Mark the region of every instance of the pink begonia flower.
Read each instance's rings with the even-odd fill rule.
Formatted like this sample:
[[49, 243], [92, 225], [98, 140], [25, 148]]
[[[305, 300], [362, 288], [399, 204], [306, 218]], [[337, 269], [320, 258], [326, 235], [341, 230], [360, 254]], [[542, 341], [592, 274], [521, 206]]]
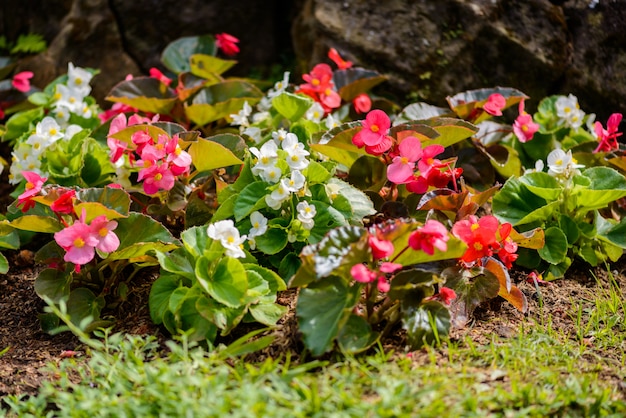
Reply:
[[128, 149], [129, 151], [128, 144], [125, 142], [108, 136], [107, 140], [107, 144], [110, 150], [110, 161], [113, 163], [117, 162], [124, 154]]
[[371, 271], [366, 265], [362, 264], [356, 264], [350, 270], [351, 274], [355, 281], [362, 283], [369, 283], [375, 280], [377, 276], [375, 272]]
[[436, 156], [444, 152], [445, 148], [440, 145], [429, 145], [423, 149], [422, 156], [418, 163], [418, 168], [422, 175], [426, 178], [431, 170], [446, 167], [446, 164], [443, 164], [440, 160], [433, 158]]
[[390, 119], [384, 111], [377, 109], [371, 111], [367, 114], [366, 119], [361, 122], [363, 128], [353, 137], [352, 141], [357, 147], [361, 147], [365, 145], [370, 146], [375, 146], [382, 142], [384, 138], [388, 133], [391, 125]]
[[387, 168], [387, 176], [390, 181], [396, 184], [403, 184], [408, 182], [413, 178], [415, 163], [422, 157], [423, 153], [421, 146], [421, 142], [417, 137], [409, 136], [402, 140], [398, 147], [399, 155], [393, 158], [392, 163]]
[[372, 102], [370, 97], [366, 93], [362, 93], [357, 96], [352, 101], [354, 108], [357, 113], [366, 113], [371, 110]]
[[380, 264], [379, 270], [384, 273], [393, 273], [402, 268], [403, 266], [402, 264], [389, 262], [384, 262]]
[[539, 124], [533, 122], [533, 117], [524, 110], [524, 100], [521, 100], [519, 106], [519, 114], [515, 121], [513, 125], [513, 130], [520, 142], [524, 143], [530, 141], [533, 137], [535, 133], [539, 130]]
[[169, 168], [166, 164], [156, 165], [156, 164], [144, 169], [140, 170], [138, 177], [138, 181], [143, 181], [143, 188], [145, 193], [149, 195], [155, 194], [160, 190], [171, 190], [175, 183], [175, 177]]
[[13, 78], [11, 83], [13, 87], [17, 90], [21, 92], [28, 92], [30, 89], [30, 79], [34, 76], [33, 72], [28, 71], [24, 71], [16, 74]]
[[64, 259], [67, 262], [72, 262], [78, 266], [86, 264], [94, 258], [95, 254], [95, 248], [99, 241], [93, 233], [92, 227], [85, 223], [86, 213], [84, 209], [79, 219], [74, 222], [74, 224], [54, 234], [54, 238], [58, 245], [62, 247], [66, 252]]
[[351, 68], [353, 64], [352, 63], [351, 61], [346, 61], [343, 59], [335, 48], [330, 48], [328, 53], [328, 57], [335, 63], [340, 70]]
[[429, 255], [433, 255], [435, 248], [443, 252], [447, 251], [447, 242], [449, 239], [449, 235], [445, 226], [436, 220], [428, 220], [424, 225], [416, 230], [409, 236], [408, 245], [415, 250], [421, 250]]
[[160, 70], [154, 67], [153, 67], [149, 69], [149, 74], [151, 78], [154, 78], [158, 80], [162, 83], [168, 86], [171, 84], [172, 80], [164, 75]]
[[40, 192], [47, 178], [42, 178], [38, 173], [28, 171], [24, 171], [20, 174], [26, 179], [25, 190], [22, 194], [18, 196], [18, 202], [16, 205], [16, 207], [23, 205], [22, 212], [26, 212], [31, 208], [35, 206], [35, 202], [31, 199]]
[[614, 113], [609, 118], [607, 122], [607, 129], [605, 130], [600, 122], [596, 122], [594, 125], [594, 129], [599, 141], [599, 145], [594, 151], [595, 153], [600, 152], [608, 152], [619, 149], [619, 145], [617, 141], [617, 137], [623, 134], [617, 132], [622, 119], [622, 114], [618, 113]]
[[379, 239], [374, 236], [370, 235], [368, 241], [370, 247], [372, 251], [373, 256], [376, 260], [388, 257], [393, 254], [394, 250], [393, 242], [387, 240], [383, 240]]
[[118, 223], [115, 221], [109, 221], [104, 214], [93, 219], [91, 226], [94, 235], [98, 241], [95, 247], [100, 251], [107, 253], [110, 253], [114, 251], [119, 247], [120, 243], [119, 239], [116, 234], [112, 232], [117, 227]]
[[239, 43], [239, 39], [229, 34], [225, 33], [215, 35], [216, 41], [216, 45], [225, 55], [229, 56], [233, 56], [240, 52], [239, 47], [235, 44]]
[[330, 86], [320, 92], [319, 96], [321, 104], [326, 108], [332, 109], [337, 108], [341, 105], [341, 98], [339, 94]]
[[152, 161], [161, 160], [167, 156], [166, 147], [167, 144], [170, 139], [167, 135], [162, 135], [158, 135], [157, 143], [153, 143], [152, 139], [145, 143], [145, 146], [141, 148], [138, 152], [142, 160], [148, 160]]
[[131, 135], [131, 140], [136, 147], [136, 152], [140, 155], [142, 155], [143, 149], [145, 146], [150, 145], [154, 143], [154, 141], [151, 136], [150, 136], [147, 131], [137, 131]]
[[333, 73], [331, 67], [327, 64], [316, 64], [309, 74], [303, 74], [302, 77], [307, 83], [301, 87], [306, 90], [310, 90], [314, 92], [319, 93], [325, 90], [332, 85], [332, 79]]
[[489, 114], [495, 116], [502, 116], [502, 110], [506, 105], [506, 99], [502, 95], [498, 93], [494, 93], [489, 96], [486, 103], [483, 105], [483, 109]]
[[166, 151], [167, 157], [166, 162], [170, 164], [170, 169], [175, 176], [177, 176], [187, 172], [189, 172], [192, 161], [192, 158], [189, 153], [188, 153], [181, 148], [178, 143], [178, 138], [179, 137], [175, 136], [169, 140], [166, 145]]

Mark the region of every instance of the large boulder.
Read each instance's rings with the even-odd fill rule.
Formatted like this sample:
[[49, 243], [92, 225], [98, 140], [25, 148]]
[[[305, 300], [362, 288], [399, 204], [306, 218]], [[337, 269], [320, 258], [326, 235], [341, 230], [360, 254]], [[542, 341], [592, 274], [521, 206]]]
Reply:
[[[369, 0], [307, 0], [294, 24], [293, 33], [295, 50], [301, 63], [309, 68], [317, 62], [326, 61], [327, 48], [335, 47], [348, 58], [365, 67], [374, 68], [389, 76], [388, 85], [402, 101], [419, 99], [434, 104], [445, 105], [445, 97], [464, 90], [495, 86], [506, 86], [518, 88], [537, 100], [554, 93], [572, 93], [578, 95], [583, 109], [605, 115], [614, 111], [626, 112], [626, 68], [623, 64], [626, 51], [618, 45], [624, 45], [624, 13], [623, 6], [606, 2], [595, 5], [587, 1], [553, 2], [541, 0], [391, 0], [383, 4]], [[617, 94], [615, 84], [622, 79]], [[609, 95], [616, 99], [607, 102]]]

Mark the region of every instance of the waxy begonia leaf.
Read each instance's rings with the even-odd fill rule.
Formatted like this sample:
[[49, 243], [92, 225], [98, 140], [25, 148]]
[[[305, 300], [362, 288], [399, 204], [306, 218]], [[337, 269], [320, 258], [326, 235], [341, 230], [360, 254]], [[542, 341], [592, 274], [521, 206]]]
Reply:
[[248, 271], [253, 271], [257, 273], [268, 283], [271, 293], [274, 294], [279, 291], [286, 290], [286, 285], [284, 280], [277, 274], [273, 271], [269, 269], [256, 264], [245, 263], [244, 268]]
[[323, 239], [328, 232], [333, 228], [341, 226], [347, 225], [347, 220], [339, 211], [332, 206], [324, 202], [318, 201], [311, 201], [310, 203], [316, 207], [317, 213], [315, 217], [315, 222], [313, 227], [310, 231], [309, 242], [313, 244], [318, 242]]
[[276, 111], [291, 122], [295, 122], [300, 119], [313, 104], [313, 100], [307, 96], [302, 94], [297, 94], [286, 92], [284, 92], [272, 99], [272, 105]]
[[48, 268], [41, 271], [35, 280], [34, 289], [38, 296], [42, 298], [47, 298], [56, 303], [65, 298], [69, 297], [70, 291], [70, 286], [72, 282], [72, 275], [58, 269]]
[[545, 245], [537, 251], [543, 260], [555, 265], [563, 262], [567, 256], [568, 246], [567, 237], [559, 227], [551, 227], [545, 230]]
[[522, 164], [517, 152], [514, 148], [500, 144], [495, 144], [484, 148], [483, 150], [489, 159], [490, 163], [499, 174], [504, 177], [507, 178], [520, 175], [522, 172]]
[[621, 248], [626, 249], [626, 218], [624, 218], [618, 223], [612, 222], [604, 218], [597, 212], [595, 214], [595, 224], [597, 231], [597, 236]]
[[[427, 123], [425, 120], [438, 117], [439, 116], [452, 116], [453, 114], [449, 108], [438, 107], [422, 102], [413, 103], [405, 107], [396, 118], [393, 123], [394, 125], [414, 121], [419, 121], [423, 123]], [[458, 118], [454, 120], [460, 121]]]
[[260, 323], [265, 325], [272, 326], [276, 324], [284, 315], [288, 309], [287, 307], [272, 303], [258, 303], [260, 304], [255, 304], [249, 307], [249, 311], [255, 320]]
[[229, 150], [238, 158], [244, 160], [248, 147], [244, 139], [239, 135], [227, 133], [222, 133], [224, 134], [220, 134], [208, 137], [206, 139], [220, 144]]
[[526, 188], [534, 194], [548, 201], [552, 201], [558, 198], [562, 192], [563, 188], [555, 177], [543, 172], [532, 172], [520, 177], [519, 180]]
[[213, 104], [201, 103], [196, 103], [185, 106], [185, 113], [190, 120], [200, 126], [206, 125], [223, 118], [227, 118], [232, 114], [236, 114], [243, 107], [245, 102], [254, 103], [259, 100], [252, 98], [245, 97], [243, 98], [231, 98], [224, 101]]
[[544, 280], [549, 281], [564, 277], [566, 272], [572, 264], [572, 260], [570, 257], [566, 257], [564, 261], [558, 264], [549, 264], [547, 270], [543, 273]]
[[558, 219], [559, 226], [566, 236], [567, 240], [570, 245], [576, 243], [581, 235], [581, 232], [576, 222], [571, 218], [565, 214], [561, 214]]
[[289, 283], [289, 287], [300, 287], [332, 274], [341, 276], [347, 280], [351, 280], [350, 269], [356, 264], [370, 259], [371, 255], [365, 228], [356, 226], [342, 226], [332, 230], [317, 244], [304, 247], [300, 254], [302, 264]]
[[403, 327], [407, 332], [408, 340], [412, 350], [417, 350], [424, 346], [439, 342], [442, 337], [446, 337], [449, 333], [451, 318], [449, 310], [439, 302], [431, 301], [424, 303], [419, 303], [422, 301], [412, 301], [404, 300], [402, 303], [402, 317]]
[[509, 302], [519, 310], [524, 313], [527, 311], [528, 307], [527, 299], [521, 291], [517, 287], [513, 285], [507, 268], [499, 261], [491, 257], [490, 256], [483, 265], [485, 269], [489, 270], [500, 281], [500, 289], [498, 295], [502, 297]]
[[301, 289], [298, 298], [296, 311], [299, 329], [302, 333], [305, 345], [311, 352], [313, 356], [319, 356], [330, 350], [340, 328], [350, 315], [357, 299], [355, 292], [360, 286], [349, 288], [343, 279], [335, 276], [330, 276], [305, 288]]
[[9, 270], [9, 266], [8, 261], [5, 256], [1, 253], [0, 254], [0, 274], [6, 274]]
[[454, 118], [442, 117], [439, 117], [430, 119], [412, 121], [404, 125], [409, 125], [417, 123], [429, 126], [439, 134], [433, 141], [423, 145], [431, 145], [435, 144], [443, 146], [445, 148], [449, 146], [471, 137], [478, 132], [478, 127], [466, 121]]
[[230, 257], [223, 257], [217, 264], [214, 269], [209, 269], [208, 259], [202, 257], [197, 260], [195, 269], [197, 280], [209, 295], [219, 302], [227, 306], [234, 308], [241, 306], [248, 289], [248, 281], [246, 272], [241, 262], [234, 258]]
[[211, 80], [215, 78], [215, 75], [219, 75], [223, 73], [234, 66], [238, 62], [233, 60], [225, 60], [211, 55], [203, 54], [195, 54], [190, 57], [190, 70], [192, 74]]
[[513, 241], [517, 243], [519, 247], [531, 249], [538, 249], [543, 247], [545, 243], [545, 237], [544, 232], [542, 228], [535, 228], [535, 229], [521, 233], [512, 228], [509, 236]]
[[195, 308], [198, 310], [196, 314], [201, 316], [222, 330], [223, 330], [222, 335], [226, 335], [231, 330], [242, 320], [246, 310], [245, 306], [234, 308], [228, 307], [205, 295], [199, 295], [196, 301]]
[[263, 181], [256, 181], [245, 187], [240, 193], [235, 201], [233, 213], [236, 221], [239, 221], [253, 212], [262, 208], [267, 207], [267, 203], [265, 201], [265, 197], [267, 194], [267, 183]]
[[452, 315], [452, 322], [456, 328], [461, 328], [466, 324], [475, 308], [484, 302], [497, 296], [500, 288], [500, 283], [497, 277], [492, 273], [482, 267], [476, 267], [470, 270], [457, 267], [451, 267], [446, 269], [442, 272], [442, 276], [446, 279], [446, 286], [452, 289], [456, 292], [457, 298], [451, 302], [450, 311]]
[[437, 139], [440, 135], [434, 128], [422, 123], [409, 122], [404, 124], [394, 126], [389, 130], [389, 135], [394, 136], [402, 136], [402, 138], [409, 136], [414, 136], [420, 139], [422, 143], [422, 148], [437, 143], [436, 141], [429, 141]]
[[502, 222], [509, 222], [514, 226], [537, 221], [544, 221], [550, 217], [559, 204], [559, 202], [553, 202], [549, 203], [544, 199], [531, 192], [518, 178], [509, 178], [498, 193], [494, 195], [493, 199], [492, 208], [494, 215]]
[[[209, 104], [215, 105], [233, 99], [247, 99], [251, 106], [260, 100], [263, 95], [262, 91], [252, 84], [241, 80], [228, 80], [217, 84], [208, 86], [199, 91], [192, 101], [192, 105]], [[243, 106], [243, 102], [241, 102], [241, 106], [232, 113], [237, 113]]]
[[332, 178], [332, 174], [321, 164], [315, 161], [310, 161], [310, 162], [306, 170], [306, 174], [307, 184], [326, 183]]
[[190, 71], [190, 57], [195, 54], [202, 54], [215, 55], [217, 51], [217, 47], [215, 43], [215, 38], [211, 35], [200, 35], [202, 36], [184, 37], [180, 38], [168, 44], [162, 53], [161, 58], [162, 63], [170, 70], [177, 74]]
[[131, 212], [127, 218], [117, 218], [118, 226], [114, 231], [120, 241], [120, 245], [118, 249], [109, 255], [109, 259], [113, 260], [124, 259], [130, 259], [143, 256], [152, 251], [157, 250], [165, 252], [172, 250], [178, 247], [178, 242], [164, 225], [148, 216], [142, 214]]
[[360, 94], [365, 93], [388, 78], [375, 71], [358, 67], [353, 67], [341, 70], [337, 70], [333, 72], [333, 80], [340, 96], [346, 102], [350, 102]]
[[155, 251], [157, 258], [162, 269], [169, 272], [182, 276], [191, 280], [195, 280], [195, 259], [187, 252], [185, 248], [179, 248], [166, 254], [160, 251]]
[[192, 161], [197, 170], [202, 172], [229, 166], [243, 164], [243, 161], [236, 157], [233, 152], [217, 142], [201, 138], [189, 147], [188, 152], [192, 156]]
[[372, 346], [378, 339], [379, 333], [373, 331], [371, 325], [361, 316], [355, 314], [351, 314], [346, 322], [341, 328], [337, 337], [337, 339], [339, 346], [344, 353], [356, 354], [362, 352]]
[[114, 86], [110, 93], [105, 99], [113, 102], [122, 103], [148, 113], [167, 114], [172, 108], [178, 99], [174, 91], [155, 78], [149, 77], [137, 77], [130, 80], [123, 81]]
[[190, 341], [198, 341], [207, 340], [212, 342], [217, 337], [217, 327], [212, 323], [199, 314], [198, 306], [205, 297], [202, 295], [196, 295], [194, 294], [184, 300], [178, 312], [174, 313], [177, 320], [177, 328], [184, 331], [189, 331], [193, 330], [193, 332], [187, 334]]
[[184, 215], [185, 217], [184, 222], [186, 230], [187, 229], [194, 226], [203, 225], [207, 224], [211, 219], [214, 212], [214, 209], [207, 204], [204, 199], [200, 198], [197, 192], [192, 192], [188, 197], [187, 203], [185, 209]]
[[229, 196], [226, 200], [220, 203], [217, 209], [214, 213], [211, 219], [212, 222], [216, 222], [222, 220], [227, 219], [233, 216], [235, 203], [238, 198], [238, 193]]
[[167, 310], [169, 305], [169, 301], [172, 294], [179, 286], [180, 279], [178, 279], [176, 275], [169, 273], [162, 273], [156, 281], [151, 286], [149, 297], [149, 306], [150, 316], [153, 322], [158, 325], [162, 323], [164, 314]]
[[20, 238], [18, 232], [12, 228], [9, 229], [11, 230], [6, 233], [0, 233], [0, 248], [5, 249], [20, 249]]
[[425, 268], [418, 267], [407, 270], [403, 270], [397, 273], [391, 281], [391, 286], [387, 296], [392, 299], [402, 300], [407, 299], [420, 301], [426, 297], [431, 296], [434, 292], [434, 285], [444, 281], [438, 277], [438, 271], [430, 271]]
[[[90, 290], [85, 287], [80, 287], [70, 292], [69, 298], [67, 301], [67, 314], [69, 315], [71, 322], [77, 325], [83, 325], [86, 318], [91, 318], [91, 321], [85, 331], [89, 332], [101, 326], [107, 326], [99, 322], [101, 309], [105, 306], [105, 301], [103, 296], [97, 296]], [[110, 325], [111, 321], [105, 321]]]
[[199, 257], [203, 254], [203, 250], [207, 247], [208, 237], [207, 230], [207, 226], [195, 226], [184, 230], [181, 234], [181, 239], [186, 250], [194, 257]]
[[447, 97], [446, 99], [452, 110], [462, 119], [468, 119], [473, 120], [475, 124], [492, 116], [483, 111], [482, 107], [487, 101], [492, 94], [500, 94], [505, 98], [506, 102], [504, 109], [517, 104], [521, 101], [529, 97], [517, 89], [509, 88], [497, 87], [495, 88], [479, 89], [462, 92], [452, 96]]
[[37, 108], [20, 112], [13, 115], [8, 119], [5, 125], [5, 129], [2, 137], [4, 141], [8, 141], [16, 139], [26, 132], [33, 129], [38, 121], [44, 117], [44, 109], [39, 107]]
[[592, 167], [587, 169], [583, 172], [583, 176], [591, 180], [589, 188], [574, 187], [572, 194], [576, 198], [577, 208], [587, 210], [600, 209], [606, 207], [609, 203], [626, 196], [626, 178], [614, 169], [607, 167]]
[[57, 219], [47, 216], [29, 215], [25, 215], [15, 219], [11, 222], [11, 226], [17, 229], [35, 232], [50, 233], [58, 232], [64, 228], [62, 224]]
[[348, 181], [360, 190], [367, 190], [378, 191], [387, 183], [387, 166], [377, 158], [369, 155], [362, 155], [350, 166], [348, 177]]
[[271, 227], [273, 219], [269, 224], [267, 231], [263, 235], [255, 237], [256, 246], [259, 251], [269, 255], [276, 254], [285, 248], [288, 242], [288, 231], [283, 227]]
[[353, 216], [351, 220], [361, 222], [364, 217], [372, 215], [376, 213], [372, 202], [368, 196], [360, 190], [350, 184], [335, 177], [331, 177], [328, 182], [328, 186], [336, 190], [337, 195], [345, 198], [349, 201]]

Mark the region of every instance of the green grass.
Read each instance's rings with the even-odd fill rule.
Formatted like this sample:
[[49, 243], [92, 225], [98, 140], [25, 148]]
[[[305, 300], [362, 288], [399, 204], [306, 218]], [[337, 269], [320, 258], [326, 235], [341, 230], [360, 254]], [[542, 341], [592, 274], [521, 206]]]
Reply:
[[570, 316], [576, 325], [574, 333], [555, 329], [551, 317], [539, 315], [539, 320], [526, 320], [516, 337], [505, 339], [494, 337], [488, 345], [477, 345], [468, 338], [461, 341], [446, 341], [442, 347], [422, 350], [409, 357], [404, 353], [385, 353], [380, 350], [368, 356], [341, 359], [335, 362], [317, 361], [295, 364], [289, 358], [269, 359], [260, 364], [250, 364], [231, 356], [253, 348], [241, 343], [218, 349], [210, 353], [185, 343], [184, 339], [169, 344], [167, 353], [160, 349], [153, 338], [105, 334], [100, 340], [83, 338], [91, 348], [88, 360], [69, 359], [52, 366], [53, 380], [43, 384], [37, 396], [25, 397], [8, 396], [4, 398], [5, 415], [10, 416], [106, 417], [210, 417], [214, 416], [249, 417], [546, 417], [626, 416], [624, 389], [619, 386], [626, 376], [623, 352], [625, 347], [624, 299], [613, 285], [597, 289], [589, 298], [572, 302]]

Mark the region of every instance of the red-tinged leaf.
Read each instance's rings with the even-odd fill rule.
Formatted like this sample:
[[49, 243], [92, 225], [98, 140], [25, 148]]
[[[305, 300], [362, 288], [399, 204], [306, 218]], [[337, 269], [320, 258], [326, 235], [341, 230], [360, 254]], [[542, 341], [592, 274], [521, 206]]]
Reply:
[[507, 293], [510, 289], [512, 285], [510, 276], [506, 267], [500, 262], [493, 258], [488, 258], [483, 267], [493, 273], [498, 280], [500, 284], [500, 294], [503, 290]]
[[475, 109], [480, 109], [487, 101], [490, 95], [497, 93], [503, 95], [506, 101], [505, 109], [513, 105], [518, 104], [521, 100], [529, 98], [523, 93], [517, 89], [509, 88], [498, 87], [494, 88], [472, 90], [459, 93], [453, 96], [446, 97], [446, 99], [451, 108], [460, 118], [465, 119], [471, 118], [475, 124], [483, 120], [487, 119], [492, 116], [487, 113], [481, 111], [481, 115], [477, 117], [471, 117]]
[[352, 143], [352, 139], [362, 128], [361, 123], [357, 121], [344, 124], [332, 129], [322, 136], [318, 143], [309, 145], [312, 149], [349, 168], [359, 158], [364, 155], [368, 155], [364, 149], [360, 149]]
[[449, 189], [435, 189], [423, 195], [417, 207], [418, 210], [430, 210], [432, 209], [442, 211], [450, 211], [457, 212], [464, 204], [468, 195], [469, 191], [459, 192], [455, 192]]
[[509, 291], [507, 291], [501, 287], [499, 294], [502, 297], [510, 303], [517, 309], [522, 313], [526, 313], [528, 310], [528, 304], [526, 296], [522, 293], [520, 289], [514, 285], [512, 285]]
[[414, 123], [420, 123], [431, 127], [440, 135], [428, 145], [434, 144], [441, 145], [445, 148], [449, 146], [471, 137], [478, 132], [478, 127], [466, 121], [455, 118], [441, 117], [435, 118], [411, 122]]
[[346, 102], [350, 102], [351, 101], [360, 94], [368, 91], [375, 86], [386, 80], [388, 78], [375, 71], [357, 67], [347, 69], [334, 71], [333, 80], [341, 98]]
[[233, 60], [225, 60], [211, 55], [203, 54], [193, 54], [190, 58], [191, 73], [197, 76], [205, 78], [209, 80], [215, 79], [217, 74], [218, 76], [234, 66], [238, 62]]
[[213, 35], [201, 35], [203, 36], [183, 37], [176, 40], [167, 45], [163, 51], [161, 56], [161, 60], [168, 69], [175, 73], [180, 73], [190, 71], [190, 57], [195, 54], [206, 54], [215, 55], [217, 51]]
[[185, 101], [194, 95], [202, 88], [223, 81], [223, 78], [216, 76], [211, 79], [207, 79], [199, 77], [190, 73], [183, 73], [179, 75], [177, 92], [179, 101]]
[[[415, 123], [411, 122], [411, 123], [402, 124], [394, 126], [390, 129], [389, 135], [394, 136], [399, 133], [405, 131], [410, 131], [414, 132], [414, 136], [420, 135], [419, 137], [422, 141], [426, 141], [429, 139], [433, 140], [439, 137], [440, 135], [436, 130], [429, 126], [422, 123]], [[437, 143], [433, 141], [422, 145], [424, 146], [436, 144]]]
[[157, 79], [150, 77], [137, 77], [130, 80], [126, 80], [121, 82], [114, 87], [106, 98], [109, 101], [122, 103], [148, 113], [167, 114], [172, 108], [177, 100], [177, 97], [175, 92]]

